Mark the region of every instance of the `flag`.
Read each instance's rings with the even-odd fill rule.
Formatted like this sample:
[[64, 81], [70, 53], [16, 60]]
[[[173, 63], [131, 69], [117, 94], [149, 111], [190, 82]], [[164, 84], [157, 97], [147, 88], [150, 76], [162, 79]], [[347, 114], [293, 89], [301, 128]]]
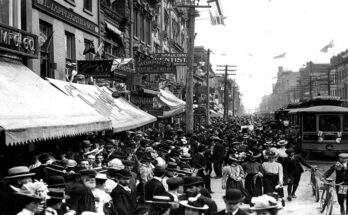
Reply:
[[96, 56], [95, 57], [99, 56], [100, 58], [102, 56], [104, 49], [104, 42], [101, 42], [96, 52]]
[[334, 45], [333, 44], [333, 40], [331, 40], [330, 43], [323, 47], [320, 51], [324, 53], [327, 53], [328, 49], [333, 47]]
[[85, 43], [85, 49], [83, 53], [83, 55], [85, 55], [89, 53], [96, 54], [95, 49], [93, 42], [88, 42], [90, 43]]
[[48, 52], [48, 50], [52, 41], [54, 32], [53, 31], [42, 45], [41, 48], [42, 51], [47, 52]]
[[287, 57], [286, 56], [286, 52], [283, 53], [279, 55], [274, 57], [274, 59], [283, 58]]

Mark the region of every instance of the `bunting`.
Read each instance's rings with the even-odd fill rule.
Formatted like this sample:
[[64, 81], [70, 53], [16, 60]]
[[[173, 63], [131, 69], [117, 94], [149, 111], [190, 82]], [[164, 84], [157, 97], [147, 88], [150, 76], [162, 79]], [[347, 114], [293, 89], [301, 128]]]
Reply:
[[324, 53], [327, 53], [329, 48], [333, 48], [334, 44], [333, 45], [333, 40], [331, 40], [330, 43], [323, 47], [320, 51]]
[[285, 58], [286, 56], [286, 52], [283, 53], [274, 57], [274, 59]]

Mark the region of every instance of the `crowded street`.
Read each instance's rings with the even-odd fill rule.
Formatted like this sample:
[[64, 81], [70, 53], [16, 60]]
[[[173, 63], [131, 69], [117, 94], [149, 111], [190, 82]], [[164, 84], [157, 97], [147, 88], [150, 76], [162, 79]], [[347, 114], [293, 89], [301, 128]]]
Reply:
[[345, 25], [348, 4], [346, 0], [105, 0], [0, 0], [0, 215], [319, 215], [348, 215], [348, 30]]

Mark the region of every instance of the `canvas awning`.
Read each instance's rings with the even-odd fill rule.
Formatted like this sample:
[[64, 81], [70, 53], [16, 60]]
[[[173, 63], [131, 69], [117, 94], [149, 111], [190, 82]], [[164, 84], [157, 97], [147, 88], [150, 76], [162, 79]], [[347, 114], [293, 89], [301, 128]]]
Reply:
[[168, 90], [164, 90], [160, 89], [160, 93], [158, 96], [161, 102], [168, 106], [169, 106], [170, 110], [168, 111], [164, 111], [163, 117], [170, 117], [185, 112], [185, 110], [186, 102], [182, 100], [177, 97], [171, 92]]
[[52, 79], [48, 79], [50, 83], [58, 88], [68, 95], [73, 97], [78, 98], [86, 103], [95, 109], [99, 113], [105, 117], [109, 118], [112, 122], [113, 131], [118, 132], [123, 131], [139, 127], [156, 121], [156, 117], [149, 114], [138, 108], [124, 99], [122, 98], [113, 98], [112, 93], [108, 88], [104, 87], [100, 87], [93, 85], [75, 84]]
[[5, 141], [6, 145], [15, 145], [21, 143], [26, 143], [40, 140], [44, 140], [66, 136], [70, 136], [107, 129], [111, 129], [111, 121], [99, 114], [93, 109], [79, 101], [67, 96], [48, 83], [22, 64], [14, 62], [4, 61], [0, 61], [0, 126], [5, 129]]
[[120, 36], [121, 37], [123, 36], [123, 32], [118, 29], [117, 27], [106, 21], [105, 20], [106, 28], [108, 29], [114, 33]]
[[116, 58], [115, 60], [114, 58], [111, 69], [112, 72], [119, 68], [128, 64], [132, 62], [134, 62], [133, 58]]

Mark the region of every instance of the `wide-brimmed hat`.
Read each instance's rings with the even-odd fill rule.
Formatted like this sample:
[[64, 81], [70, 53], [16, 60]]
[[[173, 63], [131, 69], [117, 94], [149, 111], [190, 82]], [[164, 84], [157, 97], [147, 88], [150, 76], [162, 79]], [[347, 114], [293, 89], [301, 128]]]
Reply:
[[68, 168], [73, 168], [77, 166], [77, 162], [75, 160], [69, 159], [68, 161], [67, 159], [66, 166]]
[[163, 166], [161, 166], [157, 165], [154, 169], [154, 171], [153, 169], [154, 174], [159, 173], [159, 174], [163, 173], [163, 174], [167, 171], [165, 167]]
[[146, 153], [142, 156], [141, 160], [147, 162], [152, 162], [154, 159], [151, 155], [150, 153]]
[[135, 161], [129, 160], [122, 160], [122, 162], [124, 165], [125, 166], [131, 166], [135, 165]]
[[183, 185], [184, 187], [188, 187], [198, 185], [204, 185], [204, 182], [202, 178], [198, 176], [188, 176], [183, 178], [184, 182]]
[[223, 196], [223, 198], [226, 202], [233, 203], [237, 203], [241, 202], [245, 199], [245, 195], [244, 197], [242, 193], [239, 189], [228, 189], [225, 196]]
[[120, 159], [115, 158], [111, 160], [110, 160], [107, 165], [108, 165], [108, 168], [116, 169], [117, 170], [124, 169], [124, 167], [125, 167]]
[[178, 166], [178, 164], [174, 162], [168, 162], [167, 165], [166, 169], [172, 171], [176, 171]]
[[188, 153], [184, 153], [180, 155], [179, 158], [181, 160], [188, 160], [192, 159], [191, 155]]
[[341, 153], [338, 155], [340, 158], [344, 158], [344, 159], [348, 158], [348, 153]]
[[42, 201], [43, 199], [39, 196], [33, 193], [28, 190], [24, 189], [21, 189], [17, 191], [16, 190], [15, 194], [20, 196], [21, 197], [28, 199], [32, 199], [34, 201]]
[[154, 195], [152, 198], [152, 200], [148, 200], [144, 201], [147, 203], [154, 204], [174, 204], [175, 202], [171, 200], [172, 199], [168, 196], [164, 196]]
[[272, 157], [273, 158], [277, 156], [277, 153], [274, 151], [269, 150], [271, 151], [267, 151], [266, 150], [265, 155], [270, 158]]
[[274, 145], [272, 140], [269, 140], [265, 142], [264, 145], [267, 146], [273, 146]]
[[251, 200], [251, 201], [253, 205], [250, 209], [254, 211], [260, 210], [264, 210], [268, 209], [277, 208], [279, 209], [280, 208], [279, 203], [274, 197], [267, 195], [264, 194], [264, 195], [257, 197], [253, 197]]
[[288, 141], [285, 140], [281, 140], [277, 142], [278, 147], [279, 146], [283, 146], [288, 144]]
[[189, 200], [180, 201], [180, 205], [184, 206], [185, 207], [197, 210], [205, 210], [209, 209], [209, 206], [205, 204], [205, 201], [203, 199], [194, 197], [190, 197], [190, 198], [187, 199]]
[[175, 148], [171, 150], [170, 155], [175, 156], [180, 156], [180, 150], [176, 148]]
[[229, 156], [229, 158], [230, 160], [239, 162], [243, 160], [234, 153], [231, 153]]
[[97, 171], [93, 170], [83, 169], [79, 171], [79, 174], [82, 176], [90, 176], [95, 177], [97, 175]]
[[115, 158], [120, 159], [122, 160], [127, 158], [128, 156], [126, 152], [124, 151], [114, 151], [110, 157], [109, 159], [113, 159]]
[[130, 171], [126, 169], [121, 169], [123, 170], [120, 170], [116, 172], [116, 176], [123, 178], [131, 178], [132, 176], [132, 175]]
[[220, 138], [216, 136], [213, 136], [209, 139], [216, 141], [220, 141], [221, 139]]
[[96, 179], [101, 180], [107, 180], [108, 179], [106, 174], [104, 173], [100, 173], [98, 172], [96, 176]]
[[253, 153], [252, 151], [251, 158], [256, 159], [261, 157], [262, 155], [263, 154], [259, 151], [254, 151]]
[[51, 199], [68, 199], [71, 197], [67, 195], [66, 196], [64, 189], [52, 188], [50, 189], [49, 190], [48, 195], [50, 198]]
[[59, 175], [63, 175], [67, 172], [66, 171], [63, 166], [58, 165], [54, 164], [49, 164], [45, 167], [45, 171], [53, 174]]
[[91, 147], [92, 145], [90, 141], [88, 140], [83, 140], [82, 143], [82, 147], [86, 148], [87, 147]]
[[24, 166], [19, 166], [15, 167], [8, 169], [8, 175], [3, 178], [6, 179], [11, 179], [18, 178], [29, 177], [35, 175], [35, 173], [31, 173], [28, 167]]
[[51, 176], [46, 179], [46, 181], [49, 189], [50, 188], [65, 188], [66, 184], [64, 177], [60, 175], [54, 175], [56, 176]]

